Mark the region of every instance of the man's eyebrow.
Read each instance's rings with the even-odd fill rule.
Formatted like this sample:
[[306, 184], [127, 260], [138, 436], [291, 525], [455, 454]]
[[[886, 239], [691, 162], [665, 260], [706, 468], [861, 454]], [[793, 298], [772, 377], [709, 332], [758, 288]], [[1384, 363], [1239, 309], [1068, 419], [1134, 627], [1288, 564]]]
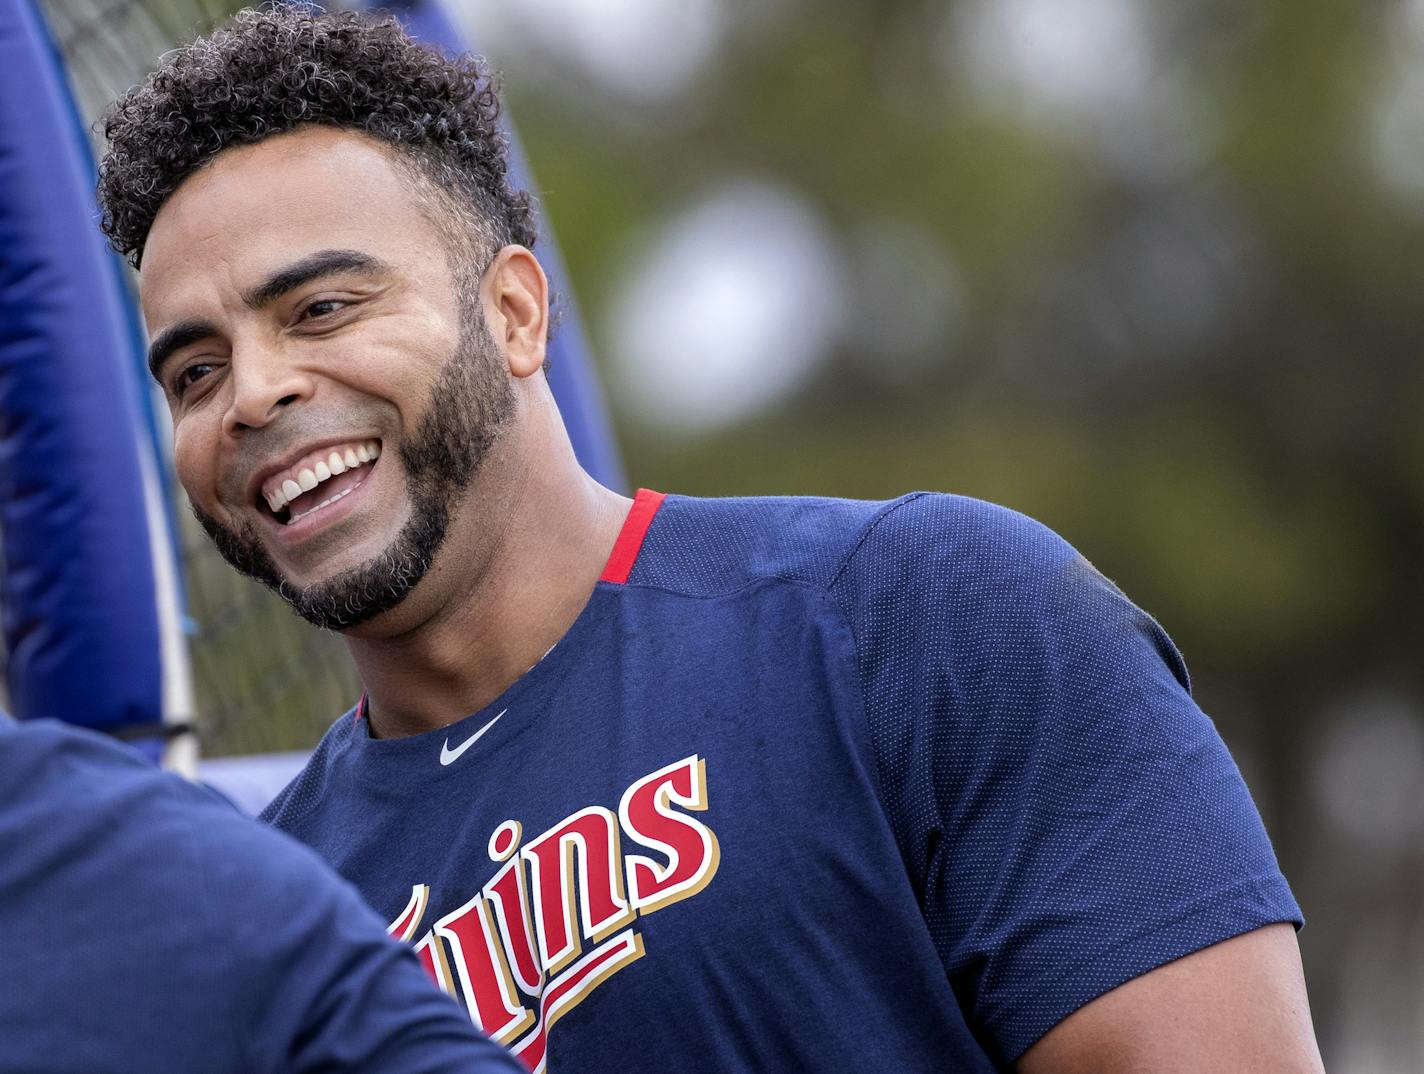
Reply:
[[374, 274], [389, 271], [389, 266], [374, 256], [357, 250], [341, 249], [328, 249], [311, 254], [277, 271], [242, 295], [244, 303], [251, 308], [260, 309], [294, 289], [323, 276], [343, 272], [357, 272], [363, 274]]
[[[251, 308], [259, 309], [294, 289], [323, 276], [343, 272], [374, 274], [390, 271], [385, 262], [363, 251], [344, 249], [330, 249], [316, 252], [277, 271], [242, 295], [244, 303]], [[162, 331], [152, 342], [148, 352], [147, 364], [151, 375], [157, 380], [162, 365], [176, 350], [220, 333], [211, 322], [194, 319], [181, 322]]]
[[154, 339], [149, 347], [147, 361], [149, 372], [154, 379], [158, 380], [161, 367], [174, 352], [191, 344], [219, 334], [217, 328], [210, 322], [196, 319], [181, 322], [165, 329]]

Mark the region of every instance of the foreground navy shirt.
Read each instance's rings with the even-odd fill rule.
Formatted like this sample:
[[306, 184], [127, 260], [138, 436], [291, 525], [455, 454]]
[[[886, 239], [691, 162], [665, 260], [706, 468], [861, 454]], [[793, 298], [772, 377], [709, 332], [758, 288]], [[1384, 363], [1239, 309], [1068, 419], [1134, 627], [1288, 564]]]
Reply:
[[345, 715], [265, 816], [315, 848], [350, 878], [475, 1020], [535, 1070], [586, 1072], [809, 1070], [982, 1071], [1006, 1067], [1055, 1023], [1103, 992], [1177, 957], [1256, 927], [1300, 918], [1248, 793], [1211, 723], [1192, 702], [1180, 657], [1160, 628], [1060, 539], [1028, 518], [974, 500], [923, 494], [884, 504], [804, 499], [704, 501], [641, 493], [591, 600], [562, 641], [499, 699], [439, 732], [375, 741], [359, 711]]
[[210, 793], [155, 770], [132, 751], [99, 736], [46, 721], [18, 724], [0, 715], [0, 1072], [7, 1074], [249, 1074], [356, 1071], [378, 1074], [518, 1074], [519, 1066], [476, 1033], [458, 1009], [431, 987], [411, 954], [388, 940], [368, 907], [304, 848], [246, 819]]

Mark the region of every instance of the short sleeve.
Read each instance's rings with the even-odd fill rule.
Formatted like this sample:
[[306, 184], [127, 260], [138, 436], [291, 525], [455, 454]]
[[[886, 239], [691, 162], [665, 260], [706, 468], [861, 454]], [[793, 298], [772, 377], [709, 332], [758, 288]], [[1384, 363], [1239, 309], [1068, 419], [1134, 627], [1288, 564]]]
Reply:
[[390, 1074], [518, 1074], [524, 1069], [511, 1055], [478, 1032], [462, 1009], [435, 987], [409, 948], [387, 937], [382, 923], [355, 891], [299, 844], [246, 818], [235, 818], [225, 831], [212, 833], [223, 849], [222, 858], [205, 855], [209, 918], [240, 983], [235, 1018], [247, 1061], [243, 1069], [298, 1074], [343, 1070]]
[[1248, 790], [1212, 723], [1193, 702], [1183, 661], [1163, 631], [1072, 548], [1041, 525], [1003, 508], [964, 498], [921, 494], [882, 513], [833, 582], [855, 636], [865, 710], [883, 800], [939, 955], [968, 1021], [994, 1059], [1007, 1065], [1067, 1014], [1121, 983], [1205, 946], [1271, 923], [1301, 920]]

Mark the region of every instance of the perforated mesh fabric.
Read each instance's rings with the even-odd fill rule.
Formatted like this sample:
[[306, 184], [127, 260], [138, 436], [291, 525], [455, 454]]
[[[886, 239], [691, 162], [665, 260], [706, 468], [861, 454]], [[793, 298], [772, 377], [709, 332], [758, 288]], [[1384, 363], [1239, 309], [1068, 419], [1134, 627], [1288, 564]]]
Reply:
[[759, 574], [825, 586], [835, 595], [855, 638], [864, 704], [884, 804], [937, 951], [971, 1025], [992, 1057], [1007, 1063], [1075, 1008], [1134, 976], [1209, 944], [1271, 922], [1300, 919], [1253, 804], [1212, 723], [1191, 701], [1185, 666], [1166, 634], [1072, 548], [1044, 527], [1007, 509], [960, 497], [918, 494], [888, 505], [813, 500], [668, 501], [650, 531], [630, 584], [730, 592]]

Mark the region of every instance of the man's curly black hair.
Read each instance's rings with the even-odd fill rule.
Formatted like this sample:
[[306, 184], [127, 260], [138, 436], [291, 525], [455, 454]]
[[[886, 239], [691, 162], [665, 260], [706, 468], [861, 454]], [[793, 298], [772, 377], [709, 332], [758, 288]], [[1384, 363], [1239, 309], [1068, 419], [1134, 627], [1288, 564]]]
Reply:
[[102, 124], [109, 148], [99, 168], [100, 223], [112, 246], [138, 268], [151, 225], [165, 201], [185, 179], [226, 149], [256, 142], [310, 124], [358, 131], [388, 144], [446, 211], [434, 214], [447, 238], [486, 257], [508, 242], [533, 247], [536, 234], [531, 197], [508, 184], [506, 140], [498, 127], [499, 102], [493, 78], [475, 57], [450, 58], [411, 39], [394, 16], [323, 12], [313, 7], [286, 6], [242, 11], [226, 25], [166, 55], [148, 79], [116, 101]]

